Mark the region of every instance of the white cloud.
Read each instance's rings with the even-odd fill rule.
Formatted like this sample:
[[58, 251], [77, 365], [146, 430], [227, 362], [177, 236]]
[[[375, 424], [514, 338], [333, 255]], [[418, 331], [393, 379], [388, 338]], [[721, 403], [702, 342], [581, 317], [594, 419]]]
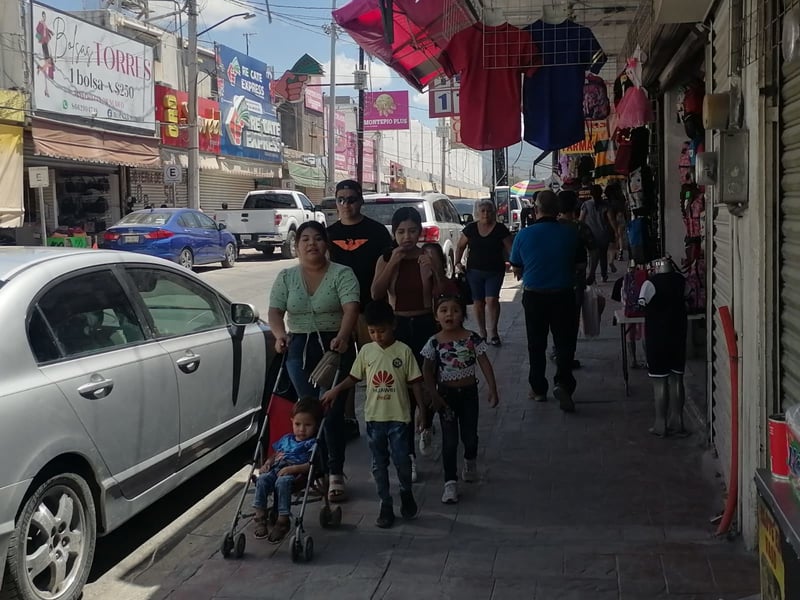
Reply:
[[[258, 12], [247, 9], [243, 4], [233, 3], [227, 0], [198, 0], [198, 30], [201, 31], [216, 24], [229, 16], [242, 13], [253, 12], [259, 19], [261, 16]], [[240, 17], [231, 19], [214, 28], [214, 31], [244, 29], [251, 28], [256, 19], [245, 20], [244, 18]]]
[[429, 105], [428, 94], [427, 92], [421, 93], [417, 92], [412, 94], [411, 99], [411, 104], [416, 104], [427, 108]]

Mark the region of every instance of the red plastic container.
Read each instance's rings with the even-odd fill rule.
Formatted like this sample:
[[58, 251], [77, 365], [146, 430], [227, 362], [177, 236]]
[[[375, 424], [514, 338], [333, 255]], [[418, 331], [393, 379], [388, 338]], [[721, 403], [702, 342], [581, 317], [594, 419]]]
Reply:
[[776, 414], [770, 416], [768, 420], [769, 424], [769, 439], [770, 465], [772, 476], [781, 479], [787, 479], [789, 474], [788, 459], [789, 456], [788, 443], [787, 425], [784, 414]]

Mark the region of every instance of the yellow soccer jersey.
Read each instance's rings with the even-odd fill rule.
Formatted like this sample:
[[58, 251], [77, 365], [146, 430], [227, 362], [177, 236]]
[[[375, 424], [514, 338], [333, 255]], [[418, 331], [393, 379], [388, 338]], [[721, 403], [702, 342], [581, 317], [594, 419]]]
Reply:
[[373, 342], [364, 345], [359, 352], [349, 375], [360, 381], [366, 379], [365, 421], [382, 422], [410, 422], [410, 402], [408, 388], [410, 384], [420, 381], [422, 377], [419, 367], [409, 346], [396, 340], [392, 345], [385, 349]]

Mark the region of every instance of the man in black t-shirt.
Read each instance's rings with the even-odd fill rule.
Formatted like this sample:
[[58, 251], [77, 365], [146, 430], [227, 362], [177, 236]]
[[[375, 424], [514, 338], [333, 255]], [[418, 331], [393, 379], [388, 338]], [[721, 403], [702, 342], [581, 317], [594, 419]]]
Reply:
[[[365, 306], [372, 300], [370, 291], [378, 258], [391, 247], [392, 238], [386, 227], [380, 223], [361, 214], [363, 195], [361, 185], [353, 180], [343, 180], [337, 184], [335, 194], [339, 220], [328, 227], [331, 261], [351, 267], [360, 285], [360, 298], [362, 313]], [[359, 318], [356, 334], [356, 340], [359, 346], [371, 341], [362, 314]], [[350, 389], [345, 410], [346, 419], [355, 420], [354, 405], [354, 389]]]

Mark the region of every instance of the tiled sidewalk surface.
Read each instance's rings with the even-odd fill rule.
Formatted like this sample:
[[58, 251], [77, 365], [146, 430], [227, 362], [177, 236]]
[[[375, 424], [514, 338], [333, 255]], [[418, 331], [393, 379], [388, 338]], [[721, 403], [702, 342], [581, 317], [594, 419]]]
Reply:
[[439, 458], [419, 459], [421, 479], [414, 489], [422, 508], [419, 518], [382, 531], [374, 526], [378, 505], [370, 475], [368, 451], [363, 437], [348, 446], [347, 468], [350, 500], [343, 505], [344, 523], [338, 531], [322, 530], [317, 523], [318, 504], [311, 504], [306, 523], [317, 547], [313, 562], [292, 564], [287, 543], [277, 547], [254, 539], [250, 528], [245, 558], [225, 560], [215, 550], [224, 529], [203, 527], [196, 532], [197, 552], [161, 586], [157, 596], [178, 600], [265, 598], [269, 599], [500, 600], [656, 600], [660, 599], [737, 600], [758, 592], [757, 558], [738, 542], [714, 539], [710, 520], [723, 506], [717, 463], [705, 448], [701, 432], [683, 440], [654, 438], [646, 432], [652, 417], [652, 395], [644, 372], [632, 371], [632, 396], [623, 397], [618, 330], [609, 323], [615, 303], [609, 301], [600, 338], [579, 343], [578, 356], [584, 367], [578, 371], [577, 414], [564, 415], [553, 400], [541, 405], [527, 399], [527, 356], [523, 316], [516, 284], [508, 277], [503, 292], [501, 331], [505, 345], [489, 350], [499, 381], [501, 404], [495, 411], [483, 405], [480, 424], [479, 483], [461, 485], [462, 501], [453, 507], [441, 504], [442, 479]]

